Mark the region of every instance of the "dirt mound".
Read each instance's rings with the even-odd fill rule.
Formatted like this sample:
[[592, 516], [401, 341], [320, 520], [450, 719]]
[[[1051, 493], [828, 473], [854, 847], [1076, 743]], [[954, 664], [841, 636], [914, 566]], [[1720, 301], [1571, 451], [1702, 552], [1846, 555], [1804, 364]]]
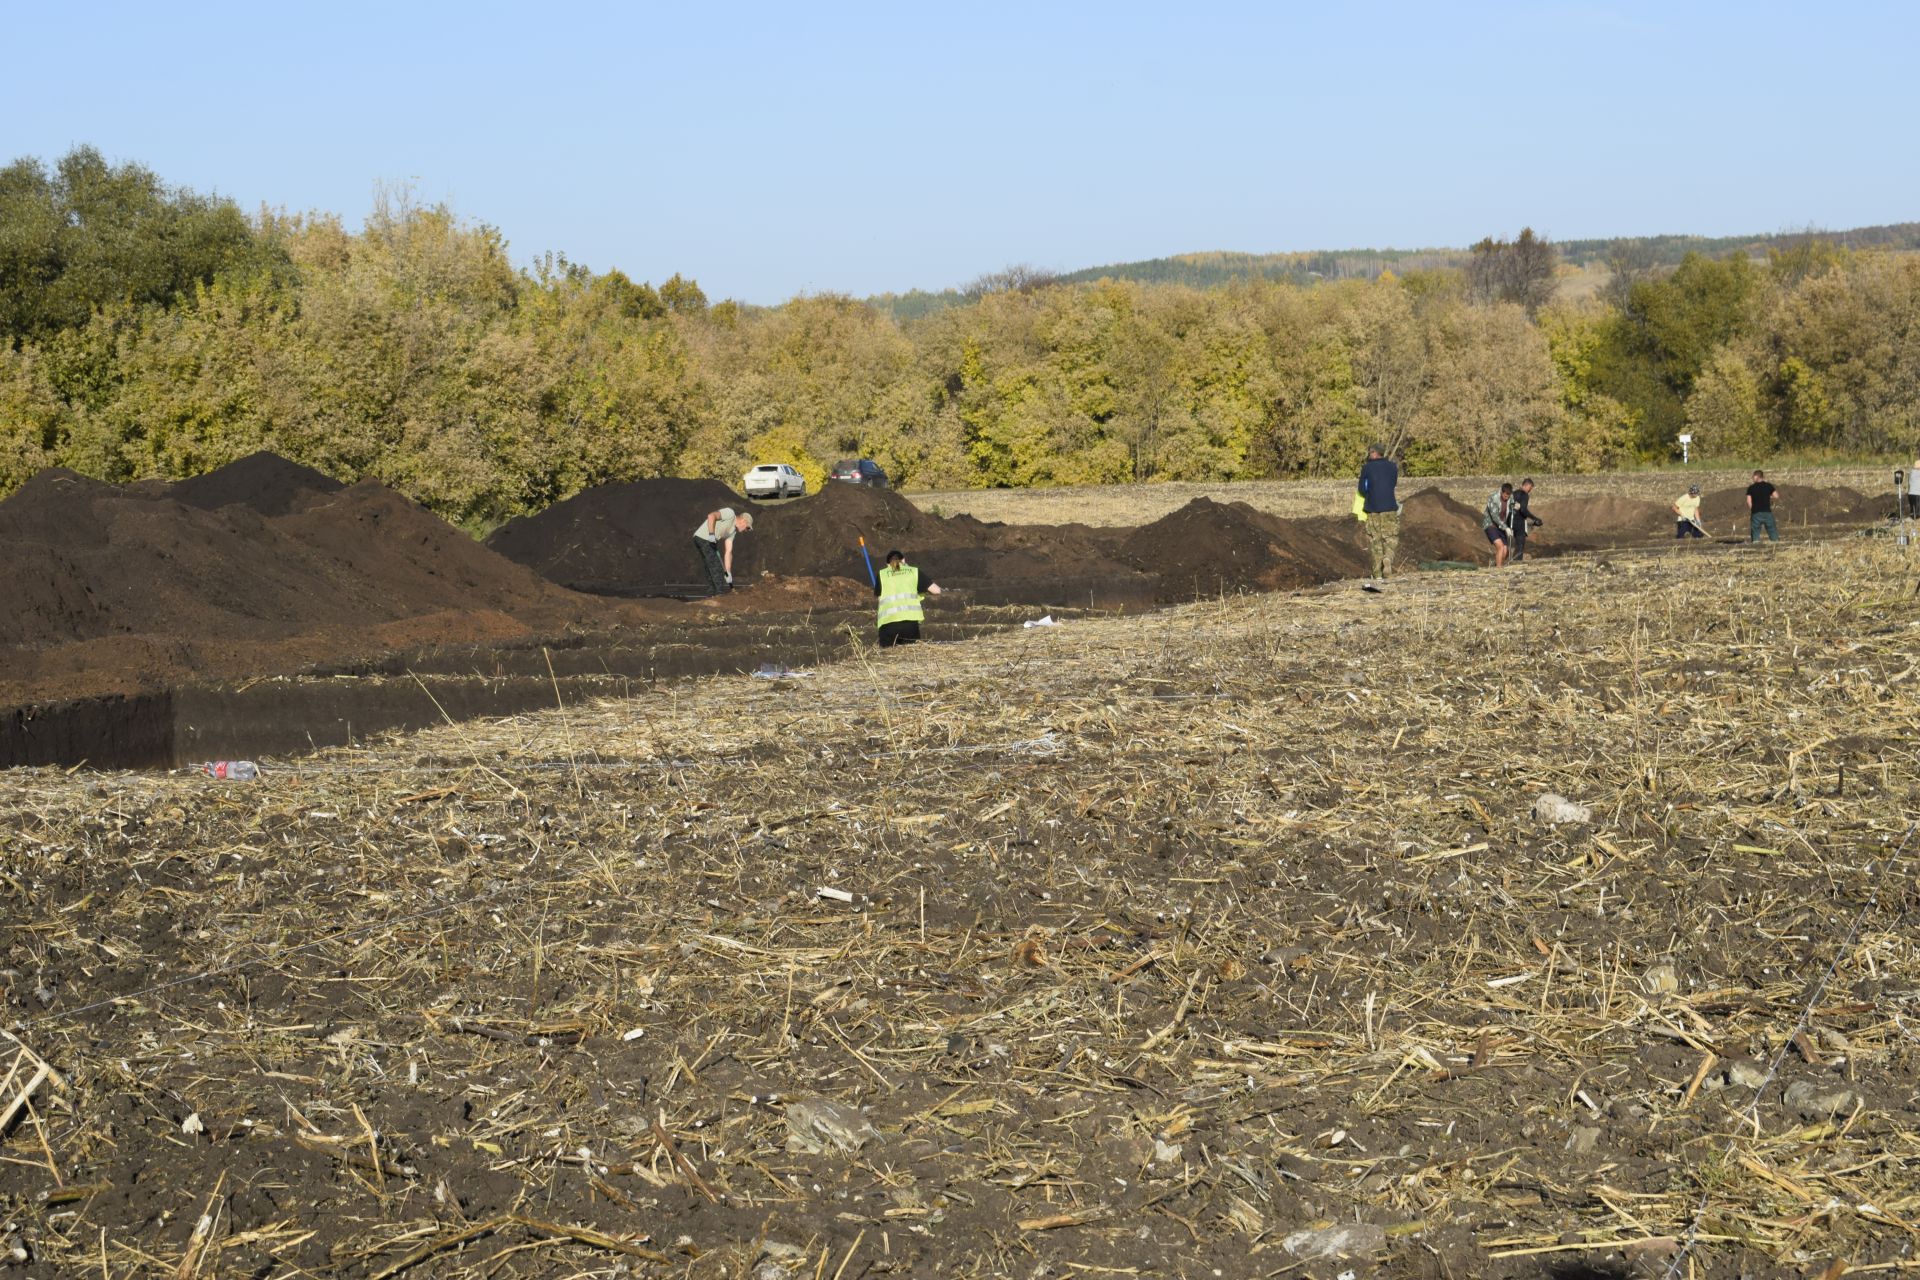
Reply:
[[737, 540], [735, 550], [736, 578], [755, 571], [754, 549], [761, 532], [761, 509], [716, 481], [663, 478], [599, 486], [582, 492], [535, 515], [506, 522], [485, 541], [487, 549], [575, 590], [616, 594], [669, 594], [672, 588], [705, 584], [698, 558], [691, 545], [694, 530], [707, 514], [722, 507], [755, 514], [756, 530]]
[[764, 512], [754, 533], [756, 565], [776, 573], [847, 577], [867, 583], [867, 572], [858, 541], [863, 536], [877, 568], [889, 549], [900, 548], [915, 562], [941, 575], [942, 582], [989, 573], [992, 553], [990, 527], [970, 516], [947, 518], [925, 512], [897, 493], [853, 484], [829, 484], [813, 497]]
[[1547, 553], [1559, 548], [1610, 547], [1672, 533], [1674, 515], [1665, 503], [1609, 495], [1583, 498], [1543, 499], [1536, 494], [1531, 509], [1546, 523], [1533, 534], [1529, 545]]
[[0, 632], [6, 654], [0, 692], [9, 701], [49, 696], [35, 681], [41, 672], [65, 695], [147, 688], [194, 677], [226, 678], [405, 645], [462, 644], [591, 624], [605, 608], [487, 550], [418, 505], [373, 480], [345, 488], [277, 459], [249, 459], [188, 491], [207, 506], [179, 501], [165, 485], [116, 487], [55, 469], [34, 477], [0, 505]]
[[944, 517], [924, 511], [895, 492], [842, 484], [830, 485], [815, 497], [766, 511], [758, 530], [757, 562], [777, 573], [848, 577], [866, 584], [867, 570], [858, 545], [863, 536], [877, 567], [889, 550], [898, 548], [946, 586], [974, 589], [1020, 583], [1041, 584], [1066, 578], [1133, 577], [1133, 569], [1113, 557], [1112, 536], [1080, 526], [1007, 525], [965, 516]]
[[[1773, 504], [1778, 522], [1783, 526], [1804, 525], [1864, 524], [1879, 520], [1892, 510], [1892, 497], [1881, 500], [1870, 499], [1856, 490], [1845, 487], [1826, 488], [1780, 485]], [[1711, 492], [1703, 498], [1702, 516], [1711, 529], [1716, 525], [1733, 525], [1735, 532], [1745, 535], [1749, 516], [1745, 486]]]
[[1428, 489], [1410, 495], [1402, 504], [1402, 528], [1396, 567], [1412, 568], [1422, 562], [1486, 562], [1487, 544], [1481, 531], [1481, 513], [1435, 489]]
[[316, 497], [333, 494], [346, 487], [343, 483], [315, 469], [295, 463], [263, 450], [205, 474], [165, 487], [158, 496], [168, 496], [188, 505], [212, 511], [230, 505], [246, 505], [262, 515], [284, 515]]
[[1340, 532], [1338, 521], [1291, 521], [1262, 512], [1245, 503], [1222, 504], [1202, 496], [1155, 522], [1135, 530], [1119, 544], [1122, 560], [1161, 579], [1158, 598], [1164, 602], [1187, 600], [1225, 592], [1291, 590], [1365, 572], [1366, 556], [1356, 534]]
[[1151, 589], [1138, 572], [1112, 558], [1108, 539], [1081, 527], [1009, 526], [928, 513], [894, 491], [831, 483], [814, 496], [769, 507], [749, 503], [713, 481], [652, 480], [588, 490], [534, 517], [508, 523], [487, 540], [487, 547], [574, 589], [626, 596], [703, 589], [703, 577], [691, 535], [703, 516], [722, 505], [755, 513], [755, 529], [735, 540], [735, 581], [754, 587], [768, 574], [787, 579], [844, 579], [866, 587], [870, 579], [858, 542], [863, 536], [877, 568], [889, 549], [899, 548], [945, 587], [973, 591], [975, 600], [1048, 602], [1084, 599], [1083, 595], [1145, 599]]

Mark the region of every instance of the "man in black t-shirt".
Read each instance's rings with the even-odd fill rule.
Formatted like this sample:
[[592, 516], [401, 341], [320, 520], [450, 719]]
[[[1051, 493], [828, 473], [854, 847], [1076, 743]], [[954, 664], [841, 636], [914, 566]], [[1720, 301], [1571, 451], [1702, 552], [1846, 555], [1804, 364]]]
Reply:
[[1772, 505], [1779, 490], [1767, 480], [1761, 470], [1752, 472], [1752, 482], [1746, 491], [1746, 499], [1750, 512], [1750, 544], [1759, 543], [1761, 531], [1765, 530], [1771, 542], [1778, 542], [1779, 537], [1777, 524]]
[[1529, 504], [1535, 481], [1530, 477], [1523, 480], [1514, 491], [1512, 497], [1513, 518], [1510, 529], [1510, 553], [1508, 564], [1518, 564], [1524, 560], [1526, 543], [1530, 530], [1529, 526], [1537, 527], [1545, 523], [1531, 512]]

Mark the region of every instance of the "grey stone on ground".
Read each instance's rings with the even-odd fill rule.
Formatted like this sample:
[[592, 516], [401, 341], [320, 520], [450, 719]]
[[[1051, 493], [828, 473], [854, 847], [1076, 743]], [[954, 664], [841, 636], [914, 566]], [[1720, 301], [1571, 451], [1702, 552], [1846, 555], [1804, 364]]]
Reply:
[[1374, 1224], [1352, 1223], [1323, 1228], [1308, 1228], [1290, 1234], [1283, 1239], [1282, 1245], [1291, 1254], [1306, 1260], [1335, 1257], [1359, 1258], [1367, 1256], [1383, 1248], [1386, 1242], [1386, 1229]]
[[1838, 1114], [1852, 1112], [1861, 1105], [1862, 1097], [1857, 1091], [1843, 1086], [1827, 1087], [1808, 1081], [1798, 1081], [1786, 1088], [1784, 1102], [1791, 1113], [1804, 1120], [1814, 1121], [1829, 1119]]
[[788, 1129], [787, 1151], [804, 1154], [822, 1154], [833, 1151], [851, 1154], [881, 1135], [859, 1108], [825, 1099], [809, 1099], [788, 1103], [784, 1113]]

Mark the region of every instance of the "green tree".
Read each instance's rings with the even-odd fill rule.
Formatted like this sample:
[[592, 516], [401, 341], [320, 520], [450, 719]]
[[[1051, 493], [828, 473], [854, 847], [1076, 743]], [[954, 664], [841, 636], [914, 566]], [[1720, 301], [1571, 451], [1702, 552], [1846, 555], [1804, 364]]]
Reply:
[[112, 304], [164, 304], [189, 294], [195, 285], [210, 283], [218, 273], [284, 269], [285, 258], [271, 238], [260, 237], [231, 201], [165, 186], [153, 173], [136, 164], [110, 165], [95, 148], [82, 146], [71, 151], [49, 172], [37, 159], [20, 159], [0, 170], [0, 337], [16, 342], [83, 325], [95, 309]]
[[56, 391], [38, 352], [30, 346], [16, 349], [0, 345], [0, 494], [6, 494], [42, 469], [56, 464], [61, 455], [71, 413]]
[[1695, 448], [1703, 459], [1719, 461], [1766, 459], [1775, 447], [1774, 431], [1763, 408], [1761, 384], [1746, 359], [1730, 348], [1722, 347], [1711, 356], [1695, 381], [1694, 390], [1687, 403], [1687, 423], [1695, 439]]

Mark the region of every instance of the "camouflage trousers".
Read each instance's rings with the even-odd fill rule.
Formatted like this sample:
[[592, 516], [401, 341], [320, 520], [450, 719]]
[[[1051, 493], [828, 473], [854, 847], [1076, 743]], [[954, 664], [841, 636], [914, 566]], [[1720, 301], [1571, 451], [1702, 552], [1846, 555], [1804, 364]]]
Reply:
[[1384, 579], [1389, 576], [1399, 539], [1401, 518], [1399, 511], [1367, 514], [1366, 525], [1371, 553], [1372, 577]]

